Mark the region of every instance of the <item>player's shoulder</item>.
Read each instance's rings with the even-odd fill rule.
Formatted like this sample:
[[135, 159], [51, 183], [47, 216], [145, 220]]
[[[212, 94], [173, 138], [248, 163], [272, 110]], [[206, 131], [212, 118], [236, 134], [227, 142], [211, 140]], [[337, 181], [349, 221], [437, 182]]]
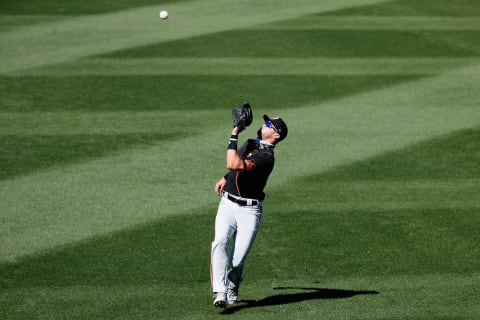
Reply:
[[255, 149], [250, 152], [249, 155], [256, 155], [266, 157], [274, 157], [274, 154], [273, 149], [268, 150], [266, 149]]
[[261, 150], [256, 149], [258, 150], [254, 150], [247, 154], [246, 159], [254, 162], [258, 165], [263, 164], [261, 165], [266, 165], [274, 162], [274, 156], [273, 152], [269, 151]]

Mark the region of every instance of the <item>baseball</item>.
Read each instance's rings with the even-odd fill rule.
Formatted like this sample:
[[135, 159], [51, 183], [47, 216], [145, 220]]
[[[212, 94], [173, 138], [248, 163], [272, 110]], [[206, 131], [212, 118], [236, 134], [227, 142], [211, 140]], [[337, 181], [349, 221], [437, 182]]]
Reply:
[[167, 19], [168, 17], [168, 12], [165, 10], [161, 10], [159, 14], [159, 17], [163, 20]]

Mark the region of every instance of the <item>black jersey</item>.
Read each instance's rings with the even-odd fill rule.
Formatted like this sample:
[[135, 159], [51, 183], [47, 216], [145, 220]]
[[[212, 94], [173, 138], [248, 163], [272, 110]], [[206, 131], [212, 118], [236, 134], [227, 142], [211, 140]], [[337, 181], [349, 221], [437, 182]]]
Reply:
[[245, 163], [245, 171], [230, 171], [225, 175], [226, 183], [223, 190], [235, 196], [252, 199], [256, 199], [262, 201], [265, 197], [264, 189], [266, 185], [268, 178], [274, 167], [274, 158], [273, 145], [262, 144], [259, 140], [249, 139], [245, 143], [239, 150], [238, 153]]

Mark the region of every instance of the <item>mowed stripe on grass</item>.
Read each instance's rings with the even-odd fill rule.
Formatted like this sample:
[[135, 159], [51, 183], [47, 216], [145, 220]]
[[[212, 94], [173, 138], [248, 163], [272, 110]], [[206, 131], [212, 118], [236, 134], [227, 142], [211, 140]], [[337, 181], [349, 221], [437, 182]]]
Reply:
[[290, 30], [294, 29], [307, 30], [317, 29], [326, 30], [391, 30], [414, 31], [447, 31], [480, 30], [480, 18], [474, 17], [430, 16], [432, 17], [420, 16], [370, 16], [355, 15], [337, 16], [321, 16], [316, 15], [314, 16], [302, 18], [301, 21], [297, 20], [282, 21], [281, 23], [276, 22], [255, 26], [259, 29], [279, 29]]
[[[410, 317], [429, 319], [443, 319], [447, 318], [474, 319], [478, 316], [478, 308], [474, 307], [480, 275], [437, 274], [437, 275], [415, 275], [364, 277], [351, 277], [331, 278], [319, 285], [312, 284], [309, 280], [292, 279], [290, 283], [286, 280], [276, 287], [272, 287], [271, 280], [256, 280], [255, 285], [244, 286], [243, 297], [256, 298], [227, 309], [231, 317], [238, 319], [249, 319], [253, 315], [263, 315], [263, 319], [278, 319], [279, 313], [291, 315], [293, 319], [301, 319], [297, 316], [301, 309], [302, 319], [318, 319], [320, 312], [323, 319], [341, 319], [354, 314], [360, 319], [403, 319]], [[50, 319], [75, 318], [129, 319], [131, 318], [156, 319], [160, 317], [172, 319], [211, 319], [217, 315], [205, 293], [208, 289], [201, 285], [188, 283], [172, 288], [172, 284], [122, 284], [114, 286], [101, 286], [93, 284], [72, 286], [15, 288], [11, 290], [6, 302], [11, 306], [11, 314], [16, 314], [18, 318], [40, 314]], [[30, 305], [16, 305], [16, 300], [22, 301], [28, 298]], [[174, 301], [189, 300], [188, 304], [177, 305]], [[169, 299], [165, 299], [167, 291]], [[293, 314], [291, 308], [297, 310]]]
[[20, 28], [0, 33], [0, 41], [4, 47], [10, 49], [0, 51], [0, 74], [10, 73], [35, 67], [69, 61], [92, 55], [138, 46], [229, 30], [248, 27], [256, 24], [299, 17], [308, 14], [324, 12], [368, 4], [385, 2], [381, 0], [347, 0], [340, 2], [332, 0], [322, 1], [299, 0], [295, 2], [273, 0], [263, 1], [261, 7], [253, 0], [232, 1], [205, 0], [199, 1], [172, 3], [168, 5], [171, 15], [170, 19], [162, 23], [157, 16], [161, 6], [152, 6], [105, 14], [81, 16], [59, 21]]
[[[224, 146], [213, 141], [220, 141], [228, 128], [220, 128], [178, 141], [167, 142], [148, 148], [128, 151], [109, 157], [2, 182], [0, 186], [4, 222], [1, 226], [2, 260], [10, 260], [55, 246], [157, 219], [168, 215], [186, 213], [195, 208], [214, 205], [217, 200], [211, 191], [216, 179], [224, 174], [223, 163]], [[278, 170], [283, 173], [272, 176], [269, 183], [269, 190], [285, 185], [291, 179], [323, 172], [339, 166], [455, 130], [478, 126], [479, 112], [478, 107], [479, 95], [474, 89], [480, 82], [479, 69], [470, 67], [455, 72], [335, 100], [330, 102], [282, 110], [281, 115], [289, 121], [290, 137], [278, 147]], [[248, 135], [252, 135], [254, 130], [249, 128]]]
[[80, 59], [73, 64], [68, 63], [51, 66], [35, 68], [15, 73], [15, 77], [33, 76], [37, 77], [90, 76], [165, 75], [228, 75], [232, 76], [299, 75], [319, 75], [332, 76], [345, 75], [352, 76], [385, 75], [404, 76], [413, 75], [417, 76], [436, 75], [450, 70], [480, 63], [480, 58], [474, 57], [451, 58], [445, 57], [434, 58], [430, 57], [390, 58], [391, 57], [365, 58], [352, 57], [348, 58], [302, 57], [287, 58], [279, 57], [244, 58], [240, 57], [200, 57], [194, 58], [186, 57], [178, 58], [174, 57], [150, 58], [124, 58], [95, 57]]
[[[223, 174], [223, 169], [208, 168], [199, 172], [194, 168], [205, 168], [205, 158], [222, 163], [222, 146], [211, 147], [211, 141], [218, 141], [222, 135], [220, 129], [178, 141], [161, 142], [156, 147], [119, 153], [112, 157], [70, 167], [65, 167], [6, 182], [7, 187], [3, 190], [8, 208], [5, 238], [8, 256], [12, 257], [55, 245], [89, 236], [98, 232], [114, 230], [133, 223], [141, 223], [160, 216], [187, 211], [193, 207], [210, 203], [204, 196], [206, 192], [211, 192], [212, 176]], [[282, 114], [296, 133], [285, 144], [286, 154], [284, 160], [280, 157], [279, 163], [285, 163], [287, 174], [278, 180], [272, 178], [272, 185], [289, 178], [327, 170], [337, 165], [353, 161], [453, 130], [474, 125], [477, 113], [472, 107], [477, 105], [478, 97], [471, 91], [479, 84], [474, 65], [448, 74], [445, 78], [439, 77], [381, 90], [364, 93], [329, 103], [313, 103], [303, 108], [296, 108], [293, 101]], [[85, 21], [91, 22], [87, 28], [94, 28], [103, 23], [106, 30], [114, 30], [111, 19], [128, 16], [122, 23], [133, 28], [126, 34], [137, 33], [145, 29], [139, 28], [138, 11], [133, 10], [109, 15], [110, 19], [100, 20], [106, 16], [74, 18], [71, 22], [61, 22], [62, 30], [61, 38], [73, 31], [82, 33]], [[97, 31], [88, 33], [90, 39], [76, 55], [65, 54], [70, 59], [105, 52], [104, 34], [96, 38]], [[133, 41], [127, 38], [117, 41], [130, 40], [128, 45], [108, 43], [108, 51], [154, 42], [179, 39], [185, 36], [180, 29], [165, 38]], [[275, 14], [268, 12], [273, 21], [303, 14], [303, 10], [314, 8], [302, 2], [293, 13], [285, 7]], [[23, 65], [19, 68], [49, 64], [56, 53], [43, 55], [39, 52], [35, 63]], [[17, 234], [11, 230], [22, 229], [31, 212], [48, 212], [47, 216], [37, 215], [38, 221]], [[306, 145], [298, 142], [311, 140], [316, 136], [323, 137], [314, 147], [320, 150], [315, 155], [317, 162], [312, 166], [311, 144]], [[338, 5], [330, 1], [321, 3], [322, 10], [337, 9], [354, 5], [348, 1]], [[19, 28], [16, 41], [34, 34], [33, 28]], [[58, 45], [56, 35], [42, 39], [47, 42], [36, 44], [50, 52], [48, 43]], [[46, 23], [35, 35], [49, 35], [54, 28]], [[225, 31], [235, 27], [227, 16], [222, 16]], [[269, 22], [256, 11], [253, 21]], [[468, 47], [461, 51], [463, 56], [475, 51]], [[188, 146], [193, 153], [188, 155], [179, 145]], [[36, 236], [29, 240], [24, 239], [30, 230]], [[194, 35], [202, 28], [196, 29], [187, 35]], [[177, 158], [186, 159], [180, 166]], [[11, 41], [15, 33], [8, 33], [8, 37]], [[15, 218], [15, 213], [22, 213], [23, 217]], [[461, 100], [461, 107], [452, 110]], [[136, 121], [133, 129], [142, 126]], [[117, 185], [117, 181], [123, 181], [126, 185]], [[73, 33], [68, 39], [76, 41]], [[174, 193], [175, 197], [161, 197]], [[434, 114], [438, 123], [431, 121]], [[65, 215], [66, 207], [72, 212]], [[105, 189], [111, 184], [115, 185], [110, 189]], [[82, 220], [80, 227], [74, 226]], [[101, 223], [95, 225], [95, 218]]]
[[[432, 57], [413, 45], [420, 37], [404, 36], [397, 46], [409, 45], [411, 55], [429, 74], [416, 73], [397, 55], [388, 55], [394, 48], [382, 49], [375, 55], [376, 41], [397, 33], [383, 32], [381, 38], [371, 33], [336, 31], [328, 34], [347, 44], [352, 35], [368, 35], [372, 50], [352, 50], [352, 57], [367, 57], [356, 61], [355, 73], [375, 65], [374, 56], [404, 64], [405, 72], [395, 65], [387, 76], [331, 76], [341, 70], [316, 68], [317, 76], [293, 76], [253, 77], [249, 75], [182, 77], [112, 76], [106, 71], [99, 76], [59, 77], [47, 67], [39, 69], [45, 76], [35, 77], [35, 70], [27, 70], [26, 77], [3, 77], [0, 86], [26, 88], [25, 92], [14, 89], [1, 96], [6, 109], [0, 114], [0, 132], [4, 138], [14, 134], [13, 142], [34, 143], [28, 152], [39, 151], [43, 143], [68, 142], [74, 152], [82, 153], [84, 143], [95, 150], [62, 165], [54, 164], [0, 181], [0, 275], [0, 315], [6, 319], [44, 318], [159, 319], [209, 319], [220, 316], [212, 307], [208, 274], [209, 250], [217, 201], [212, 191], [213, 183], [224, 173], [225, 133], [229, 128], [228, 103], [253, 93], [258, 125], [263, 112], [282, 115], [289, 122], [290, 137], [277, 148], [278, 165], [268, 184], [264, 223], [248, 262], [240, 304], [227, 310], [231, 319], [318, 319], [361, 318], [365, 319], [406, 318], [478, 318], [479, 258], [479, 219], [478, 138], [480, 133], [478, 103], [479, 66], [475, 58], [474, 32], [437, 34], [424, 40], [435, 42], [437, 62], [449, 64], [435, 72]], [[401, 0], [339, 12], [359, 12], [363, 15], [375, 12], [424, 15], [457, 13], [474, 14], [475, 0], [463, 0], [441, 5], [435, 0]], [[108, 62], [118, 72], [129, 63], [129, 54], [139, 55], [129, 68], [134, 68], [143, 55], [154, 61], [167, 61], [155, 55], [162, 46], [149, 46], [112, 54], [81, 59], [83, 63]], [[154, 109], [156, 97], [142, 97], [152, 87], [148, 82], [162, 80], [160, 87], [171, 91], [175, 86], [164, 86], [164, 79], [175, 78], [179, 86], [195, 82], [189, 98], [167, 99]], [[246, 65], [265, 61], [244, 50], [217, 50], [220, 57], [235, 60], [238, 51]], [[276, 59], [295, 58], [294, 51], [276, 50]], [[214, 92], [217, 101], [191, 109]], [[216, 35], [205, 37], [205, 49], [219, 39]], [[108, 150], [118, 137], [128, 145]], [[201, 44], [198, 40], [175, 44], [177, 48]], [[333, 57], [349, 45], [340, 45], [326, 55]], [[172, 50], [163, 55], [180, 63]], [[245, 136], [253, 136], [257, 128], [254, 123]], [[266, 30], [261, 39], [279, 36]], [[121, 91], [112, 103], [107, 95]], [[290, 31], [288, 40], [296, 39], [298, 34]], [[58, 94], [42, 81], [60, 89]], [[56, 71], [73, 68], [67, 63]], [[208, 50], [201, 50], [204, 58], [210, 57]], [[287, 81], [296, 88], [294, 92], [285, 85]], [[75, 100], [67, 104], [62, 94]], [[219, 38], [228, 39], [229, 33], [221, 33]], [[168, 127], [176, 134], [169, 139]], [[179, 53], [190, 59], [186, 50]]]

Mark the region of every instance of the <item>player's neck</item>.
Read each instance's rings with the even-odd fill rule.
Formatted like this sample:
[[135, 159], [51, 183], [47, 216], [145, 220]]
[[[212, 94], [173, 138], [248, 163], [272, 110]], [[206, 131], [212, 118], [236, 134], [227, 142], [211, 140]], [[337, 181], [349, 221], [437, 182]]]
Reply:
[[258, 144], [260, 149], [272, 149], [276, 146], [274, 144], [269, 142], [270, 141], [262, 140], [259, 138], [257, 138], [257, 142]]

